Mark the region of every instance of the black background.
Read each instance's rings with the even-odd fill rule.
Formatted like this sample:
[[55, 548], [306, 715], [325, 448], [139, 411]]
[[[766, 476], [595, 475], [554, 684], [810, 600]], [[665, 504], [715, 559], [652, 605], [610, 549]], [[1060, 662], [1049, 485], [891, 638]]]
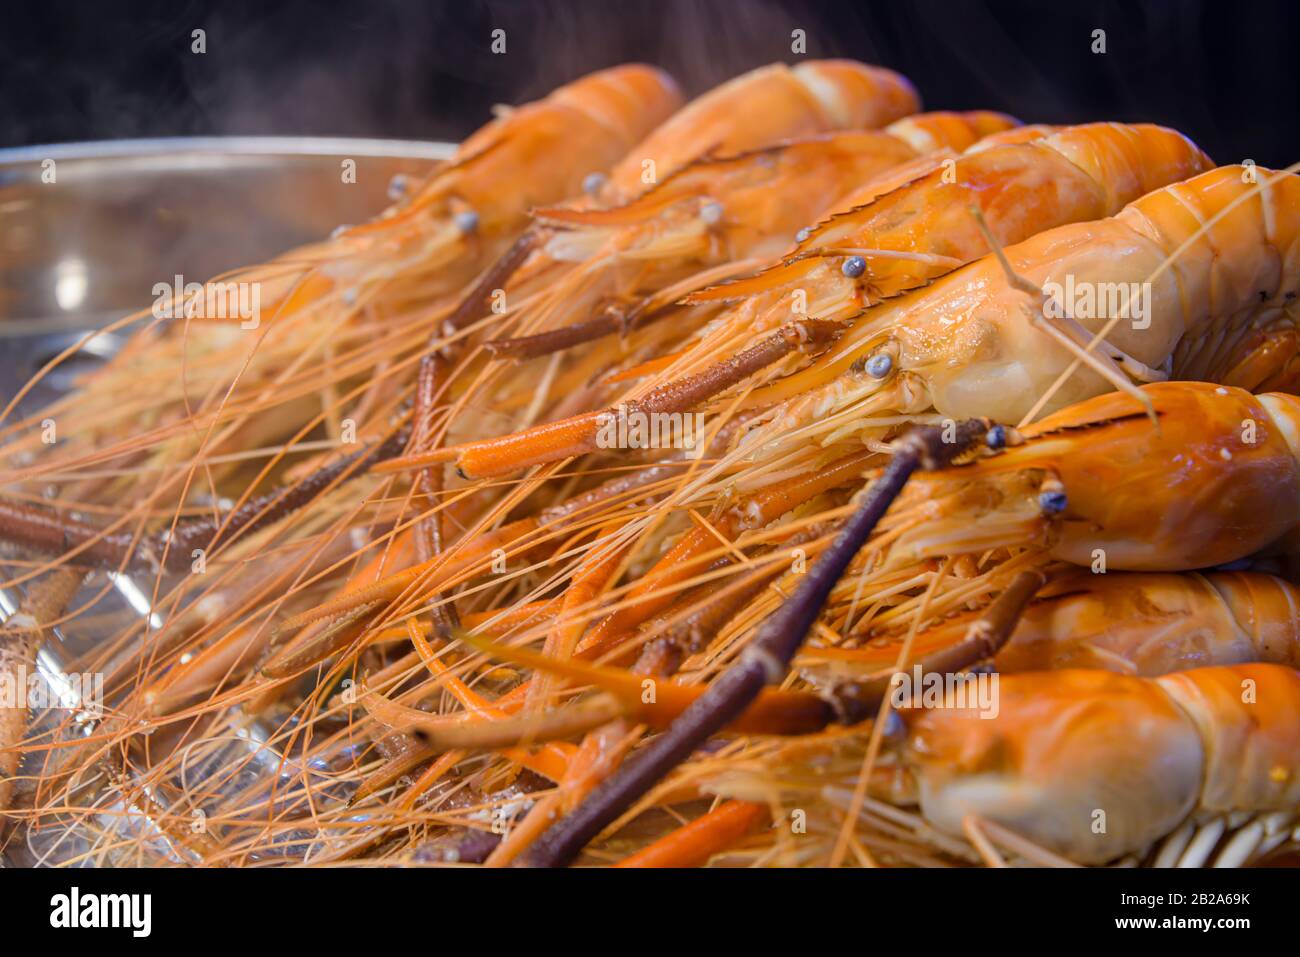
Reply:
[[[1263, 952], [1251, 940], [1277, 940], [1294, 928], [1294, 870], [1061, 869], [1045, 874], [1036, 869], [945, 869], [807, 870], [753, 869], [625, 870], [613, 880], [606, 869], [576, 868], [555, 872], [470, 868], [366, 869], [209, 868], [160, 870], [110, 869], [0, 871], [0, 890], [5, 891], [6, 946], [37, 945], [77, 953], [105, 949], [176, 954], [202, 941], [202, 951], [322, 953], [330, 956], [381, 953], [410, 938], [430, 953], [475, 953], [577, 940], [583, 952], [658, 953], [680, 937], [679, 952], [718, 951], [755, 956], [779, 949], [802, 954], [841, 946], [865, 953], [991, 948], [1004, 940], [1032, 942], [1048, 953], [1102, 939], [1128, 940], [1128, 946], [1182, 946], [1193, 933], [1225, 954]], [[49, 899], [75, 885], [84, 893], [152, 893], [152, 935], [135, 940], [128, 930], [51, 929]], [[1249, 918], [1250, 929], [1154, 930], [1116, 929], [1116, 918]], [[1183, 904], [1152, 907], [1121, 903], [1121, 895], [1168, 895], [1183, 894]], [[1196, 894], [1250, 896], [1247, 904], [1189, 903]]]
[[[151, 3], [73, 3], [3, 0], [0, 39], [0, 146], [122, 137], [205, 134], [354, 135], [457, 140], [482, 123], [494, 103], [522, 102], [591, 69], [635, 58], [667, 67], [691, 94], [746, 69], [778, 59], [791, 60], [790, 30], [806, 30], [809, 57], [850, 56], [895, 67], [915, 80], [930, 108], [997, 108], [1029, 121], [1144, 120], [1172, 125], [1189, 134], [1221, 163], [1249, 158], [1271, 166], [1300, 160], [1300, 124], [1295, 123], [1300, 2], [1047, 2], [1043, 0], [798, 2], [785, 0], [465, 0], [227, 3], [191, 0]], [[497, 27], [507, 30], [507, 54], [490, 53], [490, 33]], [[206, 30], [207, 54], [190, 52], [192, 29]], [[1092, 30], [1106, 29], [1107, 54], [1091, 53]]]

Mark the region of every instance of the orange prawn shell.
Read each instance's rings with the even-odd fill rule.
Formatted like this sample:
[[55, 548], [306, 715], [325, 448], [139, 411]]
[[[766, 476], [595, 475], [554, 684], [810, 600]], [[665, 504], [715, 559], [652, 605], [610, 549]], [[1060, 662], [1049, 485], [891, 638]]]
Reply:
[[1057, 128], [1040, 125], [1023, 125], [1013, 117], [990, 111], [955, 112], [935, 111], [906, 117], [886, 127], [886, 132], [903, 139], [922, 154], [912, 161], [873, 177], [824, 211], [823, 218], [850, 212], [943, 167], [945, 160], [954, 159], [963, 152], [970, 153], [993, 146], [1030, 141], [1049, 134]]
[[739, 76], [698, 97], [634, 148], [612, 171], [610, 179], [615, 195], [632, 196], [644, 190], [647, 163], [653, 163], [656, 179], [665, 176], [703, 153], [733, 154], [782, 140], [810, 136], [829, 131], [876, 128], [917, 111], [921, 102], [910, 82], [892, 71], [846, 60], [810, 61], [791, 68], [779, 63]]
[[[1013, 269], [1033, 287], [1087, 290], [1148, 291], [1147, 315], [1110, 323], [1108, 315], [1070, 310], [1083, 334], [1108, 329], [1106, 356], [1116, 349], [1154, 370], [1172, 368], [1174, 375], [1205, 379], [1219, 357], [1233, 365], [1241, 360], [1232, 343], [1289, 308], [1300, 289], [1300, 177], [1256, 170], [1259, 186], [1243, 181], [1243, 167], [1224, 167], [1142, 196], [1112, 218], [1058, 226], [1004, 250]], [[899, 343], [900, 367], [923, 376], [935, 408], [946, 416], [982, 415], [1016, 424], [1074, 361], [1074, 355], [1050, 335], [1046, 323], [1067, 324], [1062, 318], [1045, 316], [1046, 298], [1010, 285], [997, 259], [988, 255], [907, 296], [868, 311], [861, 322], [814, 365], [753, 396], [754, 404], [803, 393], [845, 370], [889, 337]], [[1075, 369], [1046, 407], [1049, 412], [1112, 389], [1113, 385], [1091, 368]]]
[[1235, 572], [1230, 573], [1212, 573], [1206, 577], [1216, 590], [1236, 624], [1249, 638], [1256, 652], [1256, 660], [1289, 665], [1300, 669], [1300, 588], [1290, 582], [1271, 575]]
[[1027, 608], [1010, 641], [993, 660], [996, 670], [1004, 673], [1084, 667], [1102, 668], [1152, 676], [1200, 667], [1260, 661], [1300, 664], [1300, 625], [1295, 616], [1300, 590], [1281, 579], [1255, 573], [1174, 574], [1128, 573], [1097, 575], [1083, 570], [1058, 586], [1062, 593]]
[[1037, 439], [1008, 454], [1006, 465], [1050, 470], [1062, 480], [1069, 500], [1053, 550], [1055, 556], [1087, 567], [1103, 556], [1108, 568], [1171, 571], [1211, 566], [1241, 559], [1268, 545], [1300, 521], [1300, 469], [1284, 423], [1280, 424], [1273, 410], [1288, 408], [1274, 399], [1272, 408], [1246, 391], [1204, 383], [1158, 383], [1143, 389], [1157, 409], [1160, 425], [1156, 429], [1135, 399], [1123, 393], [1109, 393], [1057, 413], [1025, 431], [1026, 438]]
[[1009, 129], [990, 133], [969, 147], [966, 152], [970, 154], [1001, 146], [1029, 142], [1054, 134], [1064, 128], [1055, 125], [1041, 124], [1026, 124]]
[[[611, 168], [633, 145], [667, 119], [682, 103], [675, 81], [659, 69], [636, 63], [594, 72], [553, 91], [549, 96], [516, 108], [503, 108], [495, 119], [468, 137], [448, 162], [435, 168], [411, 197], [371, 221], [351, 227], [330, 242], [292, 252], [293, 259], [331, 258], [345, 248], [356, 254], [376, 251], [391, 257], [406, 256], [430, 270], [444, 269], [466, 251], [474, 254], [461, 268], [472, 268], [480, 254], [497, 255], [499, 245], [527, 225], [529, 210], [536, 205], [557, 202], [579, 192], [586, 175]], [[473, 213], [473, 227], [464, 231], [451, 220], [457, 213]], [[446, 277], [451, 291], [469, 278], [452, 269]]]
[[[633, 63], [595, 73], [560, 88], [545, 99], [511, 110], [467, 139], [450, 162], [451, 170], [444, 176], [435, 175], [426, 193], [415, 200], [417, 207], [437, 199], [461, 201], [487, 221], [525, 222], [528, 209], [579, 193], [585, 175], [612, 167], [641, 139], [669, 118], [681, 104], [681, 95], [674, 80], [660, 69]], [[557, 183], [554, 177], [556, 155], [582, 156], [584, 164], [570, 164]]]
[[[987, 245], [968, 209], [975, 204], [985, 213], [1000, 243], [1017, 242], [1038, 232], [1042, 223], [1079, 222], [1101, 218], [1159, 186], [1182, 179], [1212, 165], [1207, 156], [1179, 132], [1147, 124], [1094, 123], [1041, 134], [1015, 129], [993, 135], [955, 161], [953, 182], [935, 181], [934, 171], [920, 187], [881, 196], [874, 207], [845, 213], [810, 237], [804, 245], [812, 247], [858, 242], [875, 245], [877, 235], [893, 236], [893, 224], [906, 224], [903, 245], [891, 239], [885, 248], [924, 249], [926, 236], [945, 237], [931, 252], [967, 260], [987, 252]], [[954, 189], [969, 195], [969, 203], [952, 203]], [[1014, 140], [993, 146], [989, 141], [1018, 133]]]
[[[917, 779], [921, 807], [926, 819], [943, 830], [960, 835], [964, 816], [973, 814], [996, 822], [1079, 863], [1101, 863], [1145, 847], [1176, 828], [1197, 805], [1205, 759], [1196, 727], [1155, 681], [1096, 670], [1067, 670], [1000, 677], [996, 690], [997, 716], [983, 720], [975, 708], [959, 708], [955, 699], [946, 699], [944, 708], [902, 711], [910, 730], [905, 756]], [[1105, 829], [1093, 829], [1099, 812], [1104, 813]]]
[[1300, 723], [1295, 720], [1300, 706], [1300, 673], [1289, 667], [1249, 664], [1174, 674], [1156, 679], [1162, 689], [1179, 704], [1195, 723], [1203, 743], [1206, 759], [1200, 807], [1211, 812], [1292, 810], [1300, 803]]
[[542, 220], [572, 226], [639, 231], [631, 234], [618, 233], [608, 242], [620, 248], [636, 248], [632, 238], [642, 232], [654, 236], [697, 220], [703, 203], [718, 203], [720, 218], [712, 232], [733, 249], [732, 256], [761, 255], [766, 245], [773, 256], [788, 247], [790, 234], [863, 179], [914, 158], [914, 151], [904, 140], [882, 131], [854, 130], [790, 140], [733, 155], [703, 158], [676, 170], [628, 203], [592, 211], [567, 207], [538, 209], [533, 215]]
[[[1103, 123], [1068, 128], [1041, 138], [970, 152], [956, 159], [955, 182], [945, 182], [946, 171], [934, 170], [858, 209], [832, 217], [801, 244], [800, 253], [858, 247], [909, 254], [897, 257], [864, 253], [868, 270], [862, 281], [868, 302], [888, 300], [863, 313], [856, 327], [809, 368], [754, 393], [752, 405], [800, 395], [820, 386], [890, 338], [898, 344], [900, 365], [923, 376], [937, 411], [952, 416], [984, 415], [1014, 424], [1074, 357], [1038, 323], [1045, 301], [1010, 285], [970, 210], [977, 206], [1000, 244], [1015, 270], [1038, 289], [1053, 281], [1070, 288], [1147, 278], [1164, 261], [1165, 247], [1124, 218], [1151, 185], [1177, 181], [1206, 169], [1210, 160], [1181, 133], [1156, 126]], [[1180, 273], [1166, 272], [1154, 285], [1151, 308], [1164, 322], [1122, 322], [1109, 333], [1108, 342], [1155, 367], [1164, 363], [1192, 321], [1184, 315]], [[1058, 408], [1108, 389], [1104, 378], [1084, 367], [1060, 388], [1050, 408]], [[1080, 317], [1080, 325], [1094, 332], [1105, 318]], [[938, 263], [916, 258], [914, 252], [943, 258]], [[833, 273], [828, 282], [847, 282]]]
[[987, 720], [955, 698], [947, 697], [942, 708], [901, 711], [910, 728], [905, 757], [917, 780], [922, 811], [940, 829], [959, 834], [965, 815], [985, 817], [1080, 863], [1098, 864], [1145, 851], [1195, 814], [1288, 810], [1300, 803], [1300, 727], [1294, 719], [1300, 708], [1300, 673], [1282, 664], [1248, 664], [1197, 669], [1152, 679], [1094, 670], [1066, 670], [1000, 677], [997, 714]]
[[993, 111], [934, 111], [905, 117], [888, 125], [884, 132], [903, 140], [919, 154], [945, 150], [962, 151], [988, 136], [1003, 133], [1020, 127], [1020, 121], [1006, 114]]
[[[1001, 674], [1074, 668], [1098, 668], [1128, 674], [1155, 676], [1194, 668], [1259, 661], [1300, 666], [1300, 587], [1273, 575], [1256, 572], [1168, 573], [1118, 572], [1099, 574], [1080, 569], [1051, 583], [1023, 611], [1008, 641], [993, 659], [994, 670]], [[808, 647], [799, 655], [800, 666], [814, 668], [834, 678], [855, 678], [894, 667], [903, 634], [874, 634], [863, 647]], [[983, 612], [972, 611], [954, 616], [921, 632], [912, 641], [912, 660], [919, 660], [960, 643]]]

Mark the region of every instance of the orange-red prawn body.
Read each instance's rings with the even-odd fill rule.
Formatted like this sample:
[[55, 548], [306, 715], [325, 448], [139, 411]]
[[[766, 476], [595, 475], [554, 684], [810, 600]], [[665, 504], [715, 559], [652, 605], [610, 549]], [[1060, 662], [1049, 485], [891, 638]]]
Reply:
[[[1146, 853], [1165, 837], [1181, 830], [1184, 848], [1197, 825], [1217, 825], [1211, 836], [1223, 834], [1223, 819], [1239, 815], [1277, 815], [1284, 827], [1300, 804], [1300, 672], [1282, 664], [1250, 664], [1202, 668], [1149, 678], [1092, 669], [1076, 669], [1002, 676], [998, 682], [997, 714], [982, 713], [951, 693], [938, 708], [902, 710], [909, 729], [902, 760], [915, 781], [925, 819], [944, 831], [961, 835], [969, 819], [992, 821], [1045, 848], [1081, 864], [1099, 864]], [[1256, 821], [1240, 846], [1222, 851], [1216, 864], [1245, 862], [1270, 832], [1266, 821]], [[1213, 842], [1193, 862], [1205, 860]]]
[[[850, 130], [782, 141], [736, 154], [710, 156], [687, 165], [627, 203], [599, 210], [576, 210], [563, 207], [537, 210], [536, 215], [545, 222], [594, 228], [644, 227], [667, 215], [670, 222], [660, 225], [653, 238], [701, 216], [728, 238], [715, 249], [713, 259], [779, 255], [788, 248], [792, 233], [834, 204], [866, 178], [935, 150], [949, 150], [973, 143], [989, 132], [1011, 128], [1016, 121], [1001, 114], [979, 111], [968, 113], [932, 113], [907, 117], [882, 130]], [[610, 235], [607, 241], [625, 252], [639, 244], [633, 239]], [[565, 259], [566, 245], [562, 237], [551, 244], [558, 258]]]
[[[1279, 335], [1295, 326], [1293, 302], [1300, 284], [1300, 177], [1234, 166], [1213, 170], [1145, 195], [1111, 218], [1057, 227], [1004, 250], [1019, 280], [1014, 283], [994, 256], [987, 256], [919, 290], [865, 312], [855, 327], [812, 365], [752, 395], [752, 404], [791, 401], [777, 412], [774, 432], [814, 415], [825, 417], [864, 396], [846, 385], [856, 366], [884, 350], [894, 375], [907, 378], [916, 410], [932, 409], [945, 416], [981, 415], [1012, 424], [1034, 411], [1052, 411], [1113, 388], [1117, 383], [1175, 378], [1227, 378], [1232, 368], [1246, 368], [1242, 351], [1264, 329]], [[863, 414], [884, 414], [897, 407], [892, 394], [872, 392]], [[1096, 365], [1074, 366], [1080, 349], [1105, 329], [1105, 341], [1093, 349]], [[1271, 373], [1255, 366], [1250, 378], [1231, 383], [1254, 388]], [[1287, 355], [1275, 355], [1274, 369], [1284, 369]], [[1054, 383], [1072, 369], [1053, 394]]]
[[1054, 558], [1090, 568], [1143, 571], [1173, 571], [1212, 567], [1238, 561], [1289, 538], [1300, 521], [1300, 398], [1280, 393], [1254, 395], [1241, 389], [1197, 382], [1172, 382], [1147, 385], [1141, 391], [1155, 408], [1155, 423], [1141, 403], [1125, 393], [1108, 393], [1067, 408], [1023, 430], [1024, 443], [969, 466], [917, 477], [903, 498], [908, 501], [936, 499], [954, 488], [973, 509], [936, 507], [933, 518], [901, 534], [889, 553], [891, 562], [990, 547], [1039, 544]]
[[[993, 658], [993, 671], [1002, 674], [1070, 668], [1096, 668], [1150, 677], [1198, 667], [1262, 662], [1300, 666], [1300, 587], [1270, 574], [1244, 571], [1194, 573], [1109, 572], [1102, 574], [1083, 569], [1053, 580], [1020, 614], [1009, 639]], [[857, 677], [893, 667], [902, 636], [875, 636], [859, 648], [807, 648], [801, 655], [800, 664], [833, 677]], [[960, 642], [980, 613], [971, 611], [948, 619], [918, 634], [910, 648], [913, 661]]]
[[683, 100], [675, 82], [663, 70], [632, 63], [590, 74], [558, 89], [539, 101], [500, 111], [498, 117], [466, 139], [448, 161], [437, 168], [410, 196], [371, 222], [343, 229], [330, 241], [294, 251], [285, 262], [321, 264], [323, 274], [313, 283], [299, 284], [296, 275], [276, 284], [305, 305], [328, 286], [419, 274], [438, 291], [450, 294], [470, 279], [527, 225], [528, 212], [537, 205], [559, 201], [580, 191], [584, 178], [594, 171], [608, 170], [677, 110]]
[[1196, 667], [1262, 662], [1300, 667], [1300, 588], [1268, 573], [1240, 572], [1079, 574], [1054, 586], [1060, 594], [1027, 608], [1010, 641], [994, 659], [994, 668], [1001, 673], [1083, 667], [1095, 667], [1152, 677]]
[[[746, 439], [751, 449], [735, 461], [788, 452], [785, 441], [807, 447], [810, 434], [829, 445], [862, 419], [923, 412], [937, 405], [946, 415], [967, 415], [955, 402], [984, 384], [978, 373], [988, 365], [977, 361], [987, 338], [1005, 326], [1006, 350], [1025, 348], [1024, 364], [1059, 370], [1074, 357], [1057, 345], [1054, 353], [1027, 338], [1051, 339], [1031, 321], [1023, 290], [997, 271], [997, 262], [974, 262], [924, 288], [863, 311], [874, 295], [865, 259], [872, 254], [896, 264], [954, 269], [988, 249], [970, 209], [971, 202], [984, 207], [984, 220], [1003, 241], [1113, 209], [1154, 183], [1167, 182], [1206, 166], [1204, 154], [1179, 133], [1157, 127], [1095, 124], [978, 152], [958, 164], [970, 178], [965, 184], [947, 182], [939, 169], [847, 216], [845, 223], [873, 220], [875, 253], [855, 247], [817, 247], [835, 253], [791, 261], [787, 266], [685, 297], [685, 303], [714, 302], [739, 289], [761, 294], [725, 311], [690, 349], [712, 354], [769, 326], [805, 315], [837, 320], [860, 315], [853, 328], [808, 368], [754, 390], [741, 407], [766, 409], [760, 424]], [[1099, 228], [1096, 220], [1039, 234], [1051, 236], [1066, 228], [1084, 239], [1054, 255], [1092, 264], [1094, 273], [1106, 265], [1123, 270], [1107, 245], [1091, 254], [1085, 239]], [[1031, 403], [1019, 381], [1019, 391], [984, 414], [1005, 422], [1010, 402]], [[1087, 327], [1072, 319], [1074, 339], [1086, 338]], [[883, 366], [861, 368], [879, 352]], [[832, 232], [840, 228], [834, 218], [821, 229]], [[874, 438], [883, 438], [887, 428], [876, 428]], [[1182, 185], [1197, 191], [1200, 179]], [[1010, 248], [1030, 248], [1035, 239]], [[991, 318], [981, 319], [986, 303]]]
[[793, 66], [774, 64], [742, 74], [698, 97], [628, 151], [609, 173], [608, 179], [588, 184], [587, 194], [601, 206], [625, 201], [706, 153], [726, 155], [763, 147], [784, 140], [812, 136], [832, 131], [878, 128], [920, 110], [920, 99], [910, 81], [893, 71], [849, 60], [813, 60]]
[[1007, 129], [1014, 121], [998, 113], [965, 114], [923, 114], [900, 121], [881, 131], [856, 130], [787, 141], [729, 156], [711, 156], [689, 164], [626, 203], [606, 208], [552, 207], [536, 211], [537, 220], [555, 228], [546, 242], [518, 270], [505, 290], [508, 301], [537, 296], [519, 309], [536, 319], [527, 330], [555, 315], [582, 317], [605, 302], [608, 307], [654, 296], [658, 307], [670, 306], [682, 293], [714, 281], [716, 268], [730, 273], [773, 258], [788, 249], [792, 235], [864, 180], [917, 158], [921, 149], [961, 147], [975, 141], [986, 130]]
[[[1177, 131], [1146, 124], [1095, 123], [1052, 131], [1013, 129], [1008, 137], [998, 131], [970, 146], [964, 155], [940, 159], [911, 180], [883, 193], [870, 184], [814, 229], [808, 230], [783, 262], [750, 279], [722, 284], [691, 297], [692, 301], [732, 300], [756, 293], [800, 287], [809, 291], [811, 315], [837, 317], [922, 285], [986, 254], [990, 247], [971, 210], [978, 209], [995, 239], [1003, 245], [1020, 242], [1048, 228], [1115, 215], [1128, 203], [1155, 189], [1207, 170], [1212, 164], [1202, 151]], [[843, 271], [848, 256], [860, 260], [861, 274], [852, 277]]]

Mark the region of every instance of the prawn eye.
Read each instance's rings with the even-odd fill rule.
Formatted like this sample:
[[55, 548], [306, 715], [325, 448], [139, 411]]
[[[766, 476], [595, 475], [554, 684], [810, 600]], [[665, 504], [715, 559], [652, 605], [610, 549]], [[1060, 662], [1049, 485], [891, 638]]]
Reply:
[[849, 278], [857, 278], [863, 275], [866, 270], [866, 261], [862, 256], [854, 255], [847, 258], [842, 265], [841, 270], [844, 275]]
[[1004, 426], [999, 424], [991, 427], [986, 434], [985, 439], [985, 443], [988, 448], [995, 451], [1005, 448], [1006, 444], [1006, 430]]
[[1049, 516], [1059, 514], [1065, 510], [1068, 504], [1068, 498], [1065, 492], [1057, 490], [1041, 492], [1038, 497], [1039, 507], [1044, 514]]
[[884, 740], [897, 744], [906, 738], [906, 727], [902, 718], [895, 710], [891, 709], [886, 714], [885, 725], [883, 732]]
[[406, 174], [400, 173], [396, 173], [390, 180], [387, 190], [387, 194], [390, 200], [397, 201], [404, 197], [410, 189], [410, 179]]
[[889, 375], [893, 367], [893, 359], [888, 353], [878, 353], [867, 360], [864, 367], [867, 374], [876, 379], [882, 379]]
[[607, 176], [600, 172], [593, 172], [586, 175], [583, 179], [581, 187], [583, 192], [590, 196], [595, 196], [600, 193], [608, 181]]
[[464, 234], [468, 234], [477, 230], [479, 223], [479, 214], [473, 210], [465, 210], [454, 215], [454, 224], [459, 231]]

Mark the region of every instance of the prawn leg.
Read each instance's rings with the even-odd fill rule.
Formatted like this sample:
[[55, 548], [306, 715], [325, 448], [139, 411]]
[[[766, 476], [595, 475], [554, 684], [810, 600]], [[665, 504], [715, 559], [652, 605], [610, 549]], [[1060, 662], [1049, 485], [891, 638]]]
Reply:
[[373, 469], [384, 474], [455, 460], [457, 469], [467, 478], [484, 478], [512, 473], [531, 466], [557, 461], [597, 450], [600, 433], [613, 418], [634, 413], [649, 415], [683, 412], [734, 385], [798, 349], [821, 346], [830, 341], [842, 330], [841, 324], [812, 320], [790, 323], [751, 348], [704, 371], [656, 389], [645, 397], [619, 408], [593, 412], [493, 439], [390, 460]]
[[662, 735], [650, 743], [635, 764], [624, 767], [596, 788], [576, 811], [544, 832], [526, 858], [531, 866], [563, 866], [620, 813], [697, 748], [742, 713], [766, 685], [780, 681], [837, 581], [914, 472], [921, 467], [930, 470], [945, 466], [990, 434], [988, 420], [969, 420], [958, 425], [953, 441], [944, 441], [944, 430], [933, 427], [915, 429], [897, 442], [894, 457], [878, 480], [869, 488], [861, 505], [829, 548], [819, 558], [786, 604], [765, 622], [736, 665], [726, 670], [690, 708]]

